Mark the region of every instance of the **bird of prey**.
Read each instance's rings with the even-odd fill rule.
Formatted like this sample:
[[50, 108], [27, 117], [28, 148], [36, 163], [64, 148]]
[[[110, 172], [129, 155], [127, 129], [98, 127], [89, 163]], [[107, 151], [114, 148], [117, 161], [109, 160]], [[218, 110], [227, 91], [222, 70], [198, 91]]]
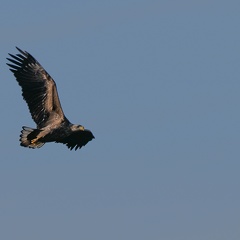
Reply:
[[52, 78], [35, 58], [27, 52], [17, 48], [20, 53], [15, 55], [9, 54], [11, 58], [6, 59], [11, 62], [6, 64], [9, 66], [22, 90], [22, 95], [27, 104], [32, 117], [36, 124], [36, 129], [23, 126], [20, 137], [20, 145], [24, 147], [34, 148], [33, 149], [42, 147], [47, 142], [53, 142], [66, 144], [67, 147], [71, 150], [80, 148], [85, 145], [94, 138], [92, 132], [86, 129], [82, 125], [72, 124], [66, 117], [62, 109], [58, 95], [56, 84]]

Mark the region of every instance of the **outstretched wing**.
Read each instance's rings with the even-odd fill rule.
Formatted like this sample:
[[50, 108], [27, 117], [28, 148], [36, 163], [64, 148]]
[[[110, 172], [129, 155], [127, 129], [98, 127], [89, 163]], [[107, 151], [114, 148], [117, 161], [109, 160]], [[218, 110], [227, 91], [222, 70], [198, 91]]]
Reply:
[[22, 89], [22, 95], [27, 104], [33, 119], [36, 123], [39, 128], [44, 127], [49, 120], [54, 119], [54, 121], [59, 122], [65, 118], [58, 96], [56, 85], [54, 81], [51, 77], [39, 63], [36, 59], [27, 52], [20, 50], [18, 47], [17, 50], [22, 54], [15, 54], [17, 55], [8, 54], [13, 58], [6, 58], [13, 64], [7, 64], [10, 68], [17, 80]]
[[95, 138], [92, 133], [91, 131], [85, 129], [84, 131], [80, 131], [74, 132], [70, 135], [69, 136], [64, 138], [59, 141], [57, 141], [55, 142], [66, 144], [69, 149], [72, 150], [74, 147], [76, 151], [80, 147], [84, 146], [90, 141]]

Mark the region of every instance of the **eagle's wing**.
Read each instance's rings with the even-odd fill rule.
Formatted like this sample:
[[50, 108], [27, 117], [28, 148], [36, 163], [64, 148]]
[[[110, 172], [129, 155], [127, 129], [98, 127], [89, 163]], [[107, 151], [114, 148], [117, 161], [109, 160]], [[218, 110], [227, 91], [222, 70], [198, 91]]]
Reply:
[[69, 136], [64, 138], [59, 141], [57, 141], [55, 142], [66, 144], [69, 149], [72, 150], [75, 146], [75, 150], [84, 146], [90, 141], [95, 138], [92, 133], [91, 131], [85, 129], [84, 131], [80, 131], [74, 132], [70, 135]]
[[22, 89], [22, 95], [25, 100], [26, 101], [33, 119], [36, 123], [39, 128], [44, 127], [48, 121], [55, 119], [57, 122], [61, 122], [65, 118], [58, 96], [56, 85], [54, 81], [51, 77], [39, 63], [36, 59], [27, 52], [21, 50], [17, 48], [20, 53], [15, 55], [9, 54], [12, 58], [7, 58], [12, 64], [8, 64], [16, 79]]

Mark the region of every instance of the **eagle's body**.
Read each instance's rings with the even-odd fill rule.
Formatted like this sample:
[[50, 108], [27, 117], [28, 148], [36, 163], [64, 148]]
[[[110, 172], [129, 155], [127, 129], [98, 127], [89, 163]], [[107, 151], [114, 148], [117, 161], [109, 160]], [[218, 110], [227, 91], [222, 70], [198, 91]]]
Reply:
[[13, 73], [22, 89], [22, 94], [29, 108], [31, 115], [37, 126], [37, 129], [26, 127], [24, 126], [20, 136], [21, 146], [32, 148], [38, 148], [47, 142], [54, 142], [66, 144], [70, 150], [80, 148], [85, 145], [94, 138], [93, 134], [89, 130], [85, 130], [83, 126], [72, 124], [64, 115], [59, 99], [55, 82], [39, 63], [28, 53], [17, 48], [21, 54], [17, 54], [16, 56], [9, 54], [13, 59], [6, 58], [13, 64], [7, 64], [11, 67], [10, 69]]

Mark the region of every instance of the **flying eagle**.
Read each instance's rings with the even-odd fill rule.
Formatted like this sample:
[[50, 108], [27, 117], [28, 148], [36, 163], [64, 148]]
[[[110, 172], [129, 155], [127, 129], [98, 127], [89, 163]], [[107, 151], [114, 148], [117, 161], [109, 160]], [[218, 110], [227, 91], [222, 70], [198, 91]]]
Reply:
[[94, 138], [92, 132], [86, 129], [81, 125], [72, 124], [65, 116], [60, 103], [55, 82], [36, 59], [32, 55], [27, 52], [17, 48], [20, 53], [15, 55], [9, 54], [12, 58], [7, 58], [12, 64], [7, 63], [22, 89], [22, 95], [27, 104], [33, 120], [34, 120], [37, 126], [36, 129], [23, 126], [20, 137], [20, 145], [24, 147], [35, 148], [40, 148], [47, 142], [65, 143], [70, 150], [80, 148], [85, 145]]

